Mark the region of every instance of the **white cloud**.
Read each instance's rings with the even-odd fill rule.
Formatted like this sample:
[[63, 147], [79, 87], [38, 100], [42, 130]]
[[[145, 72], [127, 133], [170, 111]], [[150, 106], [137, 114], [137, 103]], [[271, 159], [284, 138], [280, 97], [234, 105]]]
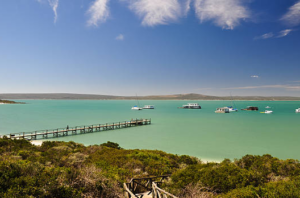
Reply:
[[271, 31], [270, 33], [267, 33], [260, 36], [255, 37], [254, 40], [262, 39], [266, 39], [274, 37], [274, 35]]
[[290, 7], [288, 12], [280, 19], [285, 22], [289, 25], [294, 26], [296, 26], [300, 24], [300, 1], [297, 2], [297, 3]]
[[259, 78], [259, 76], [257, 75], [252, 75], [251, 78]]
[[222, 89], [255, 89], [270, 88], [281, 89], [294, 90], [298, 91], [300, 90], [300, 86], [288, 85], [262, 85], [260, 86], [250, 86], [240, 87], [224, 88]]
[[119, 34], [115, 39], [117, 40], [121, 40], [121, 41], [125, 39], [123, 38], [125, 38], [123, 34]]
[[178, 19], [182, 14], [181, 6], [178, 0], [126, 0], [130, 3], [129, 8], [133, 11], [140, 17], [142, 18], [142, 25], [147, 26], [163, 25], [168, 24], [171, 22], [177, 21]]
[[291, 31], [294, 31], [291, 29], [288, 29], [280, 31], [278, 36], [277, 37], [279, 38], [287, 36]]
[[191, 1], [193, 0], [185, 0], [183, 6], [183, 11], [184, 15], [188, 15], [187, 14], [191, 8]]
[[239, 26], [240, 21], [244, 19], [250, 18], [250, 12], [247, 8], [247, 7], [242, 4], [242, 0], [193, 0], [196, 2], [194, 3], [196, 14], [201, 22], [212, 20], [216, 25], [221, 27], [225, 29], [234, 29], [238, 24]]
[[52, 9], [54, 13], [54, 23], [56, 23], [58, 17], [57, 10], [59, 4], [59, 0], [36, 0], [37, 2], [41, 3], [45, 3], [47, 1], [48, 1], [48, 2]]
[[87, 12], [90, 16], [90, 18], [87, 22], [88, 26], [97, 26], [101, 23], [104, 23], [108, 18], [110, 13], [109, 10], [108, 6], [109, 0], [95, 0]]

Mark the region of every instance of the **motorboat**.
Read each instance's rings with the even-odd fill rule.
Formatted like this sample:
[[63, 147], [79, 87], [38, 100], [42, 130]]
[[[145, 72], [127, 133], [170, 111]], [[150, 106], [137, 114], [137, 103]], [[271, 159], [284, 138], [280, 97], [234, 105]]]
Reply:
[[296, 113], [300, 113], [300, 108], [299, 108], [295, 110]]
[[189, 103], [186, 105], [181, 106], [183, 107], [179, 107], [177, 108], [190, 109], [201, 109], [201, 106], [197, 103]]
[[135, 106], [130, 109], [135, 110], [141, 110], [143, 109], [137, 106]]
[[154, 105], [146, 105], [142, 108], [145, 109], [154, 109]]
[[261, 113], [270, 114], [274, 112], [270, 110], [266, 110], [263, 112], [259, 112]]
[[253, 111], [258, 111], [258, 107], [248, 106], [247, 108], [243, 109], [240, 110]]
[[270, 106], [266, 106], [265, 108], [272, 108]]
[[227, 107], [223, 107], [221, 108], [217, 108], [215, 112], [216, 113], [230, 113], [229, 108]]

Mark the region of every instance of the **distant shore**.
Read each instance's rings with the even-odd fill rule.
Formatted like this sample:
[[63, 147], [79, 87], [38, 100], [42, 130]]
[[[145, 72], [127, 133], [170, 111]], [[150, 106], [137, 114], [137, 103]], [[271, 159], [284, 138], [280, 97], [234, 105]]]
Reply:
[[266, 97], [262, 96], [231, 96], [233, 97], [227, 96], [222, 97], [220, 96], [213, 96], [198, 94], [190, 93], [192, 94], [186, 94], [164, 95], [140, 96], [136, 97], [137, 96], [119, 96], [103, 95], [81, 94], [76, 94], [56, 93], [34, 94], [30, 94], [24, 93], [26, 94], [0, 94], [0, 98], [3, 100], [138, 100], [179, 100], [189, 100], [193, 101], [200, 100], [205, 100], [220, 101], [224, 100], [245, 101], [300, 101], [300, 97], [282, 96], [270, 96]]

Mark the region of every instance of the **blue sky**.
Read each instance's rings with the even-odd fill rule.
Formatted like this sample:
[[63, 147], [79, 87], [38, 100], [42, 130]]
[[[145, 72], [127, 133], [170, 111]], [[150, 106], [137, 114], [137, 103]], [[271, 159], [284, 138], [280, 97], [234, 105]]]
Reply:
[[300, 0], [148, 0], [2, 0], [0, 9], [0, 93], [79, 93], [113, 95], [145, 95], [191, 93], [197, 93], [211, 95], [231, 95], [300, 96]]

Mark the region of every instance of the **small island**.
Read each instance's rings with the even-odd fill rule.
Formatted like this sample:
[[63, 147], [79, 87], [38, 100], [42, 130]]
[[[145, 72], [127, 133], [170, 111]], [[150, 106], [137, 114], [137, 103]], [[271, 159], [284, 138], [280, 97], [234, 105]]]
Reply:
[[0, 98], [0, 104], [26, 104], [23, 102], [17, 102], [9, 100], [1, 100]]

